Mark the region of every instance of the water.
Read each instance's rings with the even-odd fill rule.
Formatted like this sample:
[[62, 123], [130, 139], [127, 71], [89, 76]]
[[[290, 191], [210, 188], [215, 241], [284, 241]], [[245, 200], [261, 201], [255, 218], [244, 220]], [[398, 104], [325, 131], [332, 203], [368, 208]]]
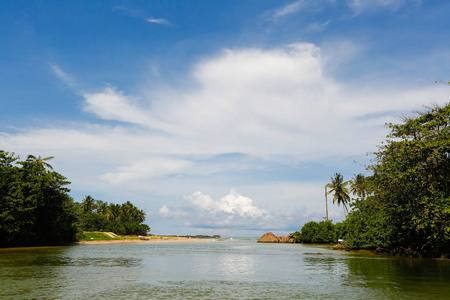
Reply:
[[330, 246], [311, 246], [296, 244], [257, 244], [255, 240], [233, 240], [178, 243], [147, 243], [100, 245], [85, 245], [66, 247], [15, 249], [0, 249], [0, 299], [7, 299], [225, 299], [442, 299], [450, 299], [450, 262], [425, 260], [378, 257], [368, 252], [333, 251]]

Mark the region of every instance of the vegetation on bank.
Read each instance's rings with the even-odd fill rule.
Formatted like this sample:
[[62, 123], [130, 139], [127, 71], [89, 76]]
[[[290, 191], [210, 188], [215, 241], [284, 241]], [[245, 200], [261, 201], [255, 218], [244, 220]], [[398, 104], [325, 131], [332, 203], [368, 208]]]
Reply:
[[91, 241], [96, 240], [94, 241], [103, 240], [118, 240], [123, 238], [117, 237], [112, 237], [104, 232], [93, 232], [83, 231], [80, 235], [80, 240], [85, 241]]
[[307, 223], [302, 227], [301, 232], [295, 232], [290, 235], [293, 239], [294, 243], [333, 243], [337, 243], [338, 239], [345, 238], [347, 237], [347, 230], [346, 226], [342, 222], [334, 224], [329, 220], [319, 222], [311, 221]]
[[76, 207], [77, 224], [79, 228], [85, 231], [106, 231], [113, 232], [120, 235], [146, 235], [150, 229], [149, 226], [143, 223], [145, 219], [145, 212], [139, 209], [129, 201], [122, 204], [117, 204], [105, 202], [100, 200], [96, 200], [90, 196], [86, 196], [81, 203], [75, 203]]
[[[430, 257], [450, 256], [450, 103], [444, 107], [434, 107], [414, 117], [405, 117], [402, 124], [386, 124], [392, 130], [375, 154], [371, 165], [366, 168], [373, 174], [366, 177], [362, 175], [355, 176], [353, 181], [345, 182], [337, 173], [328, 188], [338, 181], [340, 186], [334, 186], [330, 192], [339, 192], [341, 196], [334, 194], [335, 202], [342, 204], [345, 208], [348, 203], [351, 208], [345, 220], [339, 225], [346, 234], [346, 247], [354, 249], [373, 249], [377, 248], [402, 249]], [[321, 240], [328, 243], [334, 232], [328, 221], [315, 224], [308, 223], [302, 228], [301, 233], [294, 234], [298, 241], [310, 242]], [[358, 197], [351, 203], [346, 195], [351, 192]], [[351, 190], [346, 186], [350, 182]], [[310, 228], [321, 228], [314, 231]]]
[[[146, 235], [150, 228], [144, 224], [145, 214], [129, 202], [119, 205], [95, 200], [88, 196], [80, 203], [75, 203], [68, 194], [70, 190], [66, 187], [71, 183], [65, 177], [54, 171], [47, 161], [54, 157], [43, 158], [30, 155], [25, 161], [19, 161], [19, 157], [0, 149], [0, 247], [58, 245], [68, 244], [75, 241], [81, 236], [83, 230], [113, 231], [119, 234], [137, 234]], [[89, 197], [92, 201], [85, 201]]]

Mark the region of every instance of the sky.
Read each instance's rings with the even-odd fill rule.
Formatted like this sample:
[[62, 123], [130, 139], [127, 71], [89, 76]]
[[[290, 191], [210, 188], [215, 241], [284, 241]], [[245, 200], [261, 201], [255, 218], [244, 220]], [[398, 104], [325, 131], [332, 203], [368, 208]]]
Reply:
[[[401, 123], [400, 117], [422, 110], [424, 105], [445, 105], [449, 101], [450, 87], [438, 82], [450, 80], [450, 2], [441, 0], [329, 0], [271, 1], [267, 0], [91, 1], [18, 1], [0, 2], [0, 149], [17, 154], [23, 161], [29, 154], [55, 157], [50, 163], [57, 172], [69, 179], [72, 198], [79, 203], [86, 195], [112, 203], [132, 202], [147, 213], [147, 222], [153, 234], [217, 234], [230, 237], [258, 237], [268, 231], [285, 234], [299, 230], [308, 221], [322, 221], [325, 216], [324, 187], [335, 173], [340, 172], [346, 181], [359, 173], [370, 175], [366, 168], [388, 133], [385, 122]], [[328, 201], [330, 219], [336, 222], [344, 218], [343, 208], [333, 204], [330, 195]]]

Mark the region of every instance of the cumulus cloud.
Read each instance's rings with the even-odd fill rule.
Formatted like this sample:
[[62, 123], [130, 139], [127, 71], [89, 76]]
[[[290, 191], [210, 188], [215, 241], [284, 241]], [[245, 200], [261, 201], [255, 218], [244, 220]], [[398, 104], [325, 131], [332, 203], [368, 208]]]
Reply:
[[229, 194], [225, 196], [218, 201], [213, 200], [210, 196], [204, 194], [199, 191], [187, 196], [183, 196], [181, 203], [170, 209], [164, 204], [159, 211], [159, 216], [163, 218], [181, 218], [186, 219], [187, 223], [192, 227], [205, 228], [250, 228], [248, 229], [256, 228], [260, 229], [266, 227], [268, 222], [272, 219], [268, 212], [255, 206], [252, 199], [241, 195], [232, 189]]
[[[337, 70], [342, 57], [338, 47], [326, 53], [314, 44], [297, 43], [268, 49], [252, 48], [228, 49], [197, 62], [186, 76], [190, 89], [167, 87], [143, 92], [125, 91], [112, 87], [83, 94], [83, 110], [99, 118], [103, 122], [81, 123], [68, 123], [63, 125], [20, 129], [9, 133], [0, 133], [0, 143], [4, 149], [25, 155], [32, 153], [39, 155], [56, 156], [54, 167], [70, 178], [76, 188], [82, 183], [90, 190], [98, 185], [108, 186], [113, 193], [119, 193], [129, 183], [138, 182], [133, 189], [173, 196], [192, 191], [192, 181], [177, 181], [179, 187], [164, 179], [177, 177], [181, 173], [202, 183], [218, 174], [228, 182], [220, 184], [220, 188], [234, 186], [229, 183], [235, 172], [242, 172], [242, 166], [217, 159], [222, 153], [241, 153], [250, 158], [245, 160], [245, 172], [253, 171], [255, 181], [264, 185], [264, 180], [256, 174], [262, 160], [274, 165], [279, 163], [279, 157], [289, 157], [289, 161], [300, 163], [304, 162], [335, 165], [336, 160], [346, 160], [351, 156], [373, 151], [386, 135], [385, 122], [399, 121], [396, 116], [414, 110], [432, 100], [442, 105], [448, 98], [448, 87], [440, 85], [390, 88], [372, 82], [357, 86], [341, 81], [330, 74], [327, 68], [332, 61]], [[247, 198], [232, 193], [219, 202], [202, 193], [185, 197], [180, 205], [161, 207], [163, 203], [159, 202], [160, 216], [183, 218], [194, 226], [279, 226], [287, 228], [290, 220], [285, 213], [277, 212], [288, 223], [278, 222]], [[297, 202], [294, 197], [286, 197], [285, 203], [295, 203], [291, 210], [300, 215], [317, 211], [313, 206], [301, 211], [295, 210], [308, 201], [322, 197], [323, 183], [316, 185], [319, 192]], [[262, 203], [278, 200], [286, 186], [273, 187], [275, 194], [265, 192], [252, 197]], [[55, 66], [54, 73], [63, 80], [67, 79], [61, 69]], [[201, 190], [204, 185], [198, 184], [195, 189]], [[293, 220], [301, 221], [292, 214]], [[348, 64], [352, 58], [345, 57]]]
[[[95, 93], [85, 93], [83, 110], [93, 114], [103, 120], [115, 122], [108, 124], [68, 124], [64, 127], [52, 128], [39, 128], [12, 134], [2, 134], [0, 138], [2, 144], [18, 151], [25, 145], [27, 149], [32, 148], [57, 152], [62, 149], [74, 151], [96, 151], [102, 160], [117, 162], [109, 163], [110, 169], [103, 172], [104, 179], [121, 178], [132, 178], [158, 175], [140, 171], [135, 161], [145, 161], [165, 176], [170, 169], [166, 163], [163, 169], [146, 160], [164, 158], [178, 160], [170, 155], [181, 157], [183, 161], [190, 161], [192, 156], [212, 157], [224, 153], [243, 153], [250, 156], [265, 157], [288, 155], [300, 162], [324, 161], [341, 155], [350, 156], [372, 151], [386, 134], [383, 123], [393, 121], [401, 113], [417, 109], [431, 98], [439, 103], [446, 99], [448, 91], [444, 87], [434, 86], [427, 88], [390, 89], [378, 86], [352, 86], [338, 81], [327, 73], [324, 62], [330, 63], [334, 58], [323, 54], [319, 47], [308, 43], [297, 43], [271, 49], [245, 48], [233, 50], [229, 49], [196, 64], [188, 77], [192, 78], [191, 86], [198, 88], [188, 90], [166, 88], [159, 92], [151, 91], [145, 96], [136, 93], [131, 95], [111, 87]], [[133, 160], [120, 162], [123, 153], [132, 153]], [[183, 168], [196, 166], [181, 164]]]
[[[164, 205], [159, 209], [159, 217], [169, 219], [183, 221], [185, 226], [192, 228], [201, 228], [205, 229], [210, 228], [217, 230], [223, 229], [256, 231], [267, 230], [280, 230], [289, 231], [298, 230], [300, 225], [306, 222], [304, 220], [322, 220], [316, 214], [304, 208], [298, 209], [291, 209], [278, 207], [269, 211], [261, 208], [255, 205], [253, 199], [242, 195], [232, 189], [229, 194], [217, 201], [210, 196], [197, 191], [191, 195], [187, 195], [183, 196], [181, 201], [170, 206]], [[279, 199], [271, 199], [276, 202]]]
[[164, 90], [158, 94], [150, 93], [150, 97], [138, 99], [109, 87], [98, 93], [85, 95], [85, 111], [93, 113], [105, 120], [119, 121], [141, 126], [138, 139], [130, 144], [152, 143], [151, 151], [187, 155], [210, 155], [237, 152], [260, 156], [274, 155], [294, 155], [300, 160], [313, 161], [327, 156], [360, 154], [371, 150], [384, 137], [383, 124], [387, 121], [392, 121], [399, 112], [416, 109], [434, 95], [439, 99], [444, 92], [436, 88], [430, 89], [389, 90], [385, 89], [348, 86], [327, 75], [324, 65], [324, 59], [329, 64], [332, 58], [324, 57], [320, 48], [310, 43], [297, 43], [273, 49], [248, 48], [224, 51], [215, 57], [199, 62], [192, 70], [193, 85], [199, 88], [191, 90]]

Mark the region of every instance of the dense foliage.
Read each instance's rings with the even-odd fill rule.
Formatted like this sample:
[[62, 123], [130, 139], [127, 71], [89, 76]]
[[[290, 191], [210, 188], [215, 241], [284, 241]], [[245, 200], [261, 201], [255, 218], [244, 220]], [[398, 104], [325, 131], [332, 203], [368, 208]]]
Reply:
[[77, 229], [75, 225], [76, 217], [74, 213], [73, 199], [68, 195], [69, 189], [65, 187], [69, 184], [65, 177], [55, 172], [46, 170], [44, 165], [38, 161], [29, 161], [19, 162], [17, 157], [0, 149], [0, 247], [43, 245], [53, 245], [64, 244], [75, 240]]
[[69, 183], [65, 177], [58, 173], [53, 171], [52, 167], [46, 161], [54, 157], [43, 158], [30, 155], [26, 161], [19, 161], [18, 157], [13, 154], [0, 150], [0, 247], [58, 245], [74, 242], [81, 230], [98, 230], [111, 231], [121, 235], [125, 234], [144, 235], [151, 229], [143, 223], [145, 219], [145, 213], [136, 207], [129, 201], [120, 205], [95, 200], [89, 196], [85, 198], [81, 204], [75, 203], [68, 193], [70, 190], [66, 187]]
[[77, 207], [76, 213], [78, 217], [78, 225], [82, 230], [89, 231], [111, 231], [120, 235], [146, 235], [150, 229], [148, 225], [142, 224], [145, 219], [145, 212], [135, 207], [132, 203], [128, 201], [120, 205], [106, 202], [100, 200], [96, 200], [90, 196], [86, 196], [81, 203], [76, 203]]
[[312, 221], [305, 224], [302, 228], [300, 232], [296, 232], [292, 234], [293, 239], [295, 243], [336, 243], [339, 239], [344, 237], [347, 235], [347, 231], [346, 226], [342, 223], [333, 224], [331, 220], [316, 222]]
[[386, 140], [377, 153], [373, 165], [368, 168], [374, 173], [367, 180], [370, 186], [369, 195], [365, 200], [361, 199], [353, 204], [353, 210], [347, 218], [349, 229], [349, 246], [356, 248], [395, 247], [404, 247], [431, 256], [449, 255], [450, 249], [450, 104], [444, 107], [435, 107], [413, 118], [405, 118], [403, 124], [387, 124], [391, 131]]
[[375, 154], [373, 164], [367, 168], [373, 175], [366, 177], [361, 174], [355, 175], [352, 181], [345, 182], [341, 174], [337, 173], [330, 183], [326, 185], [334, 195], [334, 202], [346, 204], [348, 200], [346, 184], [350, 183], [350, 192], [358, 198], [349, 203], [352, 208], [345, 221], [334, 225], [329, 221], [306, 223], [301, 231], [293, 234], [295, 242], [314, 243], [323, 243], [334, 242], [340, 237], [346, 237], [346, 247], [357, 249], [388, 248], [394, 253], [414, 253], [425, 256], [435, 257], [442, 256], [450, 257], [450, 103], [444, 107], [434, 107], [414, 117], [404, 118], [402, 124], [386, 124], [391, 131], [386, 140]]

